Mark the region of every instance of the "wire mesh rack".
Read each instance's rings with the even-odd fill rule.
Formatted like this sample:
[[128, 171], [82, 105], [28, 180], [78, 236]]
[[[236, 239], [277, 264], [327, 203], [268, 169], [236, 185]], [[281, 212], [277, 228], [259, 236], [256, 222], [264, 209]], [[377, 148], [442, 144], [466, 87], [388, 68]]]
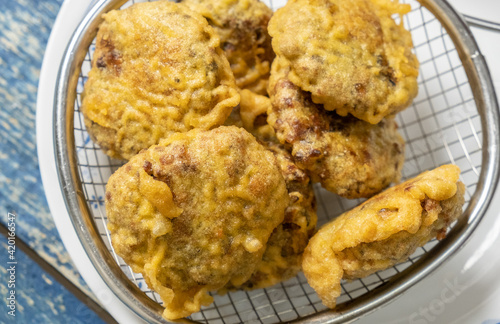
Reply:
[[[440, 21], [427, 9], [418, 2], [409, 0], [413, 10], [403, 18], [405, 26], [412, 34], [415, 53], [420, 61], [419, 92], [412, 105], [396, 117], [400, 132], [406, 141], [406, 160], [402, 171], [404, 179], [413, 177], [425, 170], [431, 169], [443, 164], [453, 163], [461, 167], [461, 179], [466, 185], [466, 206], [475, 194], [483, 165], [483, 127], [472, 89], [457, 48]], [[221, 295], [214, 294], [214, 303], [191, 316], [190, 320], [207, 323], [271, 323], [292, 321], [327, 310], [303, 275], [299, 274], [294, 278], [269, 288], [250, 291], [236, 291]], [[105, 187], [109, 176], [124, 163], [109, 158], [91, 140], [85, 128], [80, 108], [82, 91], [89, 71], [95, 46], [93, 41], [83, 60], [76, 88], [73, 119], [74, 150], [80, 184], [94, 226], [107, 250], [127, 278], [156, 303], [161, 303], [159, 296], [148, 288], [142, 276], [133, 272], [120, 257], [115, 254], [111, 245], [111, 238], [106, 226], [107, 220], [104, 205]], [[434, 240], [419, 249], [405, 262], [362, 279], [342, 283], [342, 294], [338, 300], [339, 305], [356, 299], [381, 286], [416, 262], [419, 258], [431, 252], [440, 243]], [[318, 203], [318, 227], [358, 204], [362, 200], [349, 200], [341, 198], [315, 185], [314, 189]], [[264, 1], [274, 10], [285, 5], [284, 1]], [[137, 1], [128, 1], [122, 8], [129, 6]]]

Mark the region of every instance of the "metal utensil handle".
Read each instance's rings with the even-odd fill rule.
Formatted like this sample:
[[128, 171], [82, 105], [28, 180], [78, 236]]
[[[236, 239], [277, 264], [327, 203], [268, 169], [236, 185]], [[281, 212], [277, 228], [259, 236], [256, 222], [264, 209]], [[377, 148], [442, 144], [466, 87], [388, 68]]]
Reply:
[[465, 20], [469, 26], [474, 27], [475, 27], [500, 33], [500, 23], [497, 23], [492, 21], [479, 18], [471, 16], [464, 14], [462, 14]]

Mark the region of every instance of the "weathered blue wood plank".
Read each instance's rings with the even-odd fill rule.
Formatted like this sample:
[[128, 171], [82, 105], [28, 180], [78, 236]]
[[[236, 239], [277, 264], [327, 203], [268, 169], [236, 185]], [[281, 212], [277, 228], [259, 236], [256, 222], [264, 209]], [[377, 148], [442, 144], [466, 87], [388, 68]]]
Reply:
[[[0, 313], [0, 323], [42, 323], [63, 324], [70, 323], [81, 324], [86, 323], [99, 324], [103, 322], [95, 313], [62, 286], [52, 277], [46, 273], [18, 248], [15, 253], [17, 264], [7, 264], [7, 241], [2, 235], [0, 245], [0, 261], [0, 278], [2, 278], [0, 285], [0, 295], [4, 301]], [[13, 305], [7, 308], [5, 301]], [[13, 278], [9, 279], [12, 273]], [[10, 288], [8, 283], [10, 280]]]
[[51, 28], [63, 0], [22, 0], [12, 1], [0, 0], [0, 222], [6, 223], [7, 212], [17, 213], [17, 235], [31, 246], [42, 257], [80, 288], [90, 294], [89, 290], [75, 269], [59, 237], [47, 205], [38, 167], [35, 140], [35, 118], [37, 87], [42, 59]]

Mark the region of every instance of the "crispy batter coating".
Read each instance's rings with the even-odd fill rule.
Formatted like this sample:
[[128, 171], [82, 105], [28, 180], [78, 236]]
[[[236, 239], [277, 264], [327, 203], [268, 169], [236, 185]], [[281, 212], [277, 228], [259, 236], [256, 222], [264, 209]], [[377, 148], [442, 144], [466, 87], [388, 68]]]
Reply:
[[375, 125], [359, 120], [351, 116], [342, 117], [333, 112], [324, 110], [322, 106], [313, 103], [308, 92], [303, 91], [289, 80], [289, 68], [281, 65], [282, 60], [278, 57], [273, 64], [269, 90], [271, 98], [272, 105], [268, 112], [268, 122], [273, 127], [280, 142], [291, 146], [292, 156], [299, 167], [310, 171], [311, 178], [315, 182], [320, 182], [325, 189], [347, 198], [369, 197], [381, 191], [392, 182], [398, 182], [404, 159], [404, 141], [397, 131], [397, 125], [393, 119], [387, 118]]
[[340, 216], [320, 229], [310, 241], [304, 253], [303, 270], [309, 284], [313, 287], [327, 307], [334, 308], [336, 304], [336, 299], [341, 293], [341, 279], [353, 279], [365, 277], [377, 271], [385, 269], [405, 260], [419, 247], [436, 237], [440, 239], [445, 237], [447, 227], [461, 215], [464, 202], [465, 185], [458, 181], [460, 169], [453, 165], [445, 165], [431, 171], [425, 172], [416, 177], [389, 189]]
[[266, 94], [267, 85], [271, 63], [275, 56], [272, 49], [271, 40], [267, 30], [268, 23], [273, 13], [271, 9], [258, 0], [183, 0], [182, 2], [189, 6], [192, 10], [201, 13], [215, 29], [221, 40], [221, 46], [228, 59], [235, 77], [237, 86], [242, 89], [248, 89], [260, 94]]
[[282, 58], [291, 69], [289, 77], [291, 81], [302, 89], [311, 93], [313, 102], [323, 104], [326, 110], [335, 110], [340, 116], [345, 116], [349, 113], [363, 120], [373, 124], [380, 122], [384, 117], [393, 115], [410, 105], [418, 90], [417, 80], [419, 63], [411, 51], [412, 45], [411, 35], [402, 24], [397, 25], [390, 15], [397, 14], [401, 16], [410, 11], [411, 6], [388, 0], [289, 0], [286, 5], [275, 13], [269, 24], [269, 33], [273, 37], [272, 45], [278, 57]]
[[290, 199], [290, 203], [286, 209], [284, 221], [274, 230], [267, 244], [262, 260], [249, 280], [239, 286], [227, 286], [228, 289], [240, 288], [251, 289], [264, 288], [291, 278], [301, 270], [302, 255], [310, 237], [314, 234], [317, 221], [316, 204], [313, 188], [307, 174], [295, 165], [290, 155], [281, 145], [269, 142], [263, 143], [275, 156], [285, 181]]
[[187, 316], [214, 301], [207, 291], [219, 289], [229, 283], [237, 287], [249, 279], [261, 260], [268, 240], [275, 228], [283, 222], [285, 210], [290, 203], [285, 182], [273, 154], [260, 145], [251, 134], [238, 127], [220, 127], [210, 131], [194, 130], [173, 135], [135, 156], [109, 179], [106, 194], [106, 210], [114, 249], [132, 268], [135, 272], [142, 273], [149, 287], [159, 293], [165, 305], [164, 318], [173, 319]]
[[274, 231], [269, 240], [262, 260], [251, 278], [240, 286], [228, 285], [218, 292], [223, 293], [227, 290], [231, 290], [240, 288], [247, 289], [265, 288], [295, 276], [301, 268], [302, 254], [310, 238], [314, 234], [317, 221], [315, 196], [309, 176], [294, 163], [291, 154], [278, 141], [272, 128], [266, 123], [267, 111], [270, 106], [270, 101], [268, 97], [258, 95], [248, 90], [244, 90], [240, 92], [242, 100], [239, 108], [234, 110], [230, 117], [226, 121], [226, 125], [233, 125], [244, 128], [253, 135], [269, 150], [275, 155], [282, 174], [285, 180], [290, 199], [290, 203], [285, 212], [285, 219]]
[[201, 15], [192, 11], [184, 5], [166, 1], [148, 3], [138, 3], [126, 9], [111, 11], [103, 16], [104, 21], [99, 28], [91, 70], [83, 94], [82, 110], [89, 135], [101, 146], [105, 153], [115, 158], [129, 159], [142, 149], [147, 148], [173, 132], [185, 132], [194, 128], [209, 129], [222, 124], [239, 102], [239, 96], [229, 64], [219, 45], [219, 38], [214, 30]]
[[239, 106], [235, 108], [224, 124], [229, 126], [233, 125], [244, 128], [261, 141], [278, 143], [273, 127], [267, 123], [267, 113], [271, 106], [271, 102], [269, 98], [265, 96], [257, 94], [249, 90], [245, 89], [240, 92], [241, 101]]

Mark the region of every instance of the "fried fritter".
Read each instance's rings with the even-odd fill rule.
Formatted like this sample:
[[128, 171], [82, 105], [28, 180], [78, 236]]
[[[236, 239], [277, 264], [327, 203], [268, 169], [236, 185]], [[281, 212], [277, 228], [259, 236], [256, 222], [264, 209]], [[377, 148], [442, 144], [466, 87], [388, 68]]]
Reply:
[[302, 255], [310, 237], [314, 234], [317, 221], [316, 203], [313, 189], [307, 174], [295, 165], [290, 155], [281, 145], [265, 141], [263, 145], [275, 155], [282, 174], [285, 180], [290, 199], [290, 203], [285, 211], [285, 217], [282, 223], [273, 232], [267, 244], [262, 260], [257, 267], [251, 278], [240, 286], [231, 286], [225, 287], [231, 289], [238, 288], [251, 289], [264, 288], [291, 278], [301, 270]]
[[396, 24], [391, 15], [396, 14], [403, 15], [410, 11], [411, 6], [388, 0], [289, 0], [286, 5], [275, 13], [269, 23], [269, 33], [273, 38], [272, 43], [274, 51], [291, 69], [289, 79], [300, 88], [311, 93], [313, 102], [323, 104], [326, 110], [335, 110], [340, 116], [345, 116], [349, 113], [358, 118], [373, 124], [380, 122], [384, 117], [393, 115], [410, 105], [418, 90], [417, 80], [419, 63], [415, 55], [411, 52], [412, 46], [411, 34], [404, 28], [403, 24]]
[[239, 102], [239, 96], [229, 64], [219, 45], [219, 38], [214, 30], [202, 16], [183, 5], [166, 1], [139, 3], [123, 10], [113, 10], [103, 16], [104, 20], [99, 28], [91, 70], [83, 92], [82, 111], [89, 134], [101, 147], [105, 153], [115, 158], [129, 159], [135, 154], [174, 132], [185, 132], [194, 128], [208, 129], [221, 125]]
[[226, 125], [233, 125], [244, 128], [258, 139], [262, 145], [273, 153], [277, 159], [280, 170], [285, 180], [290, 199], [290, 203], [285, 212], [285, 219], [274, 231], [269, 240], [262, 260], [251, 278], [241, 286], [227, 285], [220, 293], [238, 288], [249, 289], [265, 288], [295, 276], [301, 268], [302, 254], [310, 238], [314, 234], [317, 221], [315, 196], [309, 176], [302, 170], [297, 167], [290, 154], [278, 141], [271, 126], [266, 123], [267, 110], [270, 106], [270, 101], [268, 97], [258, 95], [248, 90], [242, 90], [240, 107], [234, 110], [230, 117], [226, 122]]
[[237, 86], [242, 89], [248, 89], [259, 94], [266, 94], [267, 85], [271, 63], [275, 56], [272, 49], [271, 40], [267, 30], [268, 23], [273, 13], [265, 4], [257, 0], [183, 0], [182, 2], [205, 17], [221, 38], [221, 46], [228, 59], [235, 77]]
[[431, 171], [425, 172], [374, 197], [322, 227], [310, 241], [304, 253], [303, 270], [309, 284], [315, 289], [325, 306], [335, 308], [336, 299], [341, 293], [341, 279], [353, 279], [365, 277], [377, 271], [385, 269], [405, 260], [420, 246], [424, 245], [433, 238], [443, 239], [449, 225], [461, 215], [464, 202], [465, 185], [458, 181], [460, 171], [458, 167], [451, 165], [445, 165]]
[[289, 199], [285, 182], [273, 154], [260, 145], [251, 134], [238, 127], [221, 127], [208, 131], [194, 130], [173, 135], [135, 156], [110, 177], [106, 190], [106, 210], [114, 249], [132, 268], [135, 272], [142, 273], [149, 287], [159, 293], [165, 305], [164, 318], [173, 319], [187, 316], [214, 301], [207, 291], [220, 289], [228, 283], [235, 286], [241, 285], [251, 277], [261, 260], [269, 238], [277, 226], [282, 223]]
[[311, 178], [315, 182], [320, 182], [325, 189], [347, 198], [369, 197], [381, 191], [392, 182], [398, 182], [404, 159], [404, 141], [397, 131], [397, 126], [394, 120], [389, 118], [383, 119], [380, 123], [373, 125], [350, 116], [342, 117], [333, 112], [324, 110], [322, 106], [313, 103], [308, 92], [303, 91], [288, 79], [290, 69], [281, 65], [282, 60], [278, 57], [273, 63], [269, 89], [272, 105], [268, 112], [268, 122], [273, 127], [280, 142], [291, 146], [292, 156], [299, 167], [310, 171]]

